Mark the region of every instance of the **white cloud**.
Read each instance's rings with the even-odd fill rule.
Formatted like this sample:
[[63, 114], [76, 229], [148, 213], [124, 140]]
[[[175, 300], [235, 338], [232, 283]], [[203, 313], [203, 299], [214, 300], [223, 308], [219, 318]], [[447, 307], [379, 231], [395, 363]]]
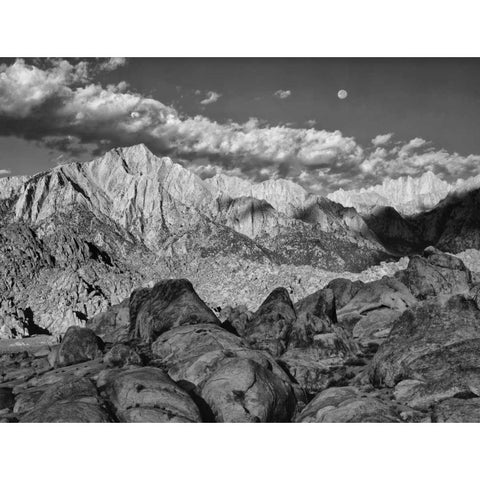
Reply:
[[106, 71], [112, 71], [118, 68], [125, 66], [127, 62], [126, 58], [120, 57], [113, 57], [103, 62], [100, 66], [100, 68]]
[[311, 128], [315, 126], [317, 122], [315, 121], [317, 120], [311, 119], [305, 122], [306, 125]]
[[416, 138], [410, 140], [410, 141], [399, 148], [399, 154], [400, 156], [404, 156], [408, 155], [414, 150], [416, 150], [428, 144], [429, 143], [425, 140], [421, 138], [416, 137]]
[[288, 98], [292, 93], [290, 90], [277, 90], [274, 94], [274, 95], [283, 100], [284, 99]]
[[222, 95], [217, 92], [212, 91], [208, 91], [207, 93], [207, 97], [200, 101], [200, 104], [205, 105], [211, 104], [217, 102], [218, 100]]
[[376, 136], [371, 142], [374, 146], [381, 146], [389, 143], [394, 134], [392, 133], [388, 133], [386, 134], [381, 134]]
[[7, 169], [0, 169], [0, 175], [9, 175], [11, 174], [11, 170]]

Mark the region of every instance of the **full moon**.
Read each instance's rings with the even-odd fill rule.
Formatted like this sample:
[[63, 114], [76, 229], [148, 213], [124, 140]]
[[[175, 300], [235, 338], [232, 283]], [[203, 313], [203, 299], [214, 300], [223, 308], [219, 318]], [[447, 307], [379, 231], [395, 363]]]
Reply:
[[338, 98], [342, 100], [346, 98], [347, 98], [348, 94], [349, 93], [345, 90], [341, 89], [340, 91], [339, 89], [337, 96], [338, 94]]

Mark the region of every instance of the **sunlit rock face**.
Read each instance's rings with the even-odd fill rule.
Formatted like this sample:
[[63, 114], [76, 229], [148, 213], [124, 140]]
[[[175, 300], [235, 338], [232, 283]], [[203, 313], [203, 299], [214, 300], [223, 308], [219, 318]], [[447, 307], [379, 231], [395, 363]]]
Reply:
[[328, 198], [349, 207], [353, 207], [358, 211], [364, 213], [370, 213], [373, 207], [382, 206], [391, 206], [401, 213], [408, 215], [431, 209], [449, 194], [455, 188], [441, 179], [431, 172], [427, 172], [421, 176], [416, 178], [408, 176], [395, 179], [385, 179], [381, 185], [355, 190], [346, 191], [342, 189], [336, 191], [328, 195]]
[[309, 195], [307, 191], [302, 187], [290, 181], [282, 179], [275, 179], [269, 180], [259, 183], [252, 183], [246, 180], [235, 177], [222, 174], [218, 174], [204, 181], [210, 188], [213, 194], [218, 197], [227, 196], [231, 198], [244, 197], [251, 197], [268, 202], [276, 210], [282, 213], [291, 215], [295, 209], [301, 207]]
[[24, 184], [15, 207], [16, 219], [38, 224], [58, 211], [67, 211], [75, 205], [84, 205], [96, 215], [105, 216], [117, 223], [138, 238], [142, 238], [149, 245], [153, 246], [172, 230], [176, 231], [192, 227], [198, 220], [198, 215], [194, 208], [199, 208], [209, 213], [214, 206], [213, 198], [210, 192], [198, 177], [169, 159], [155, 157], [143, 144], [132, 147], [112, 150], [103, 157], [91, 162], [70, 164], [57, 167], [50, 171], [33, 177]]
[[29, 177], [27, 176], [16, 176], [12, 177], [6, 177], [0, 178], [0, 200], [2, 200], [10, 198], [18, 193], [23, 185]]

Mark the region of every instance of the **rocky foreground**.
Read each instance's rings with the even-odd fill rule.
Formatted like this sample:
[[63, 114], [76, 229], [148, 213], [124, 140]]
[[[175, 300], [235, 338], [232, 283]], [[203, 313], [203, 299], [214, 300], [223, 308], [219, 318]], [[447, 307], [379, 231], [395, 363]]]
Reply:
[[338, 278], [320, 290], [294, 304], [285, 288], [274, 289], [254, 313], [242, 308], [230, 308], [215, 312], [200, 298], [188, 280], [162, 280], [152, 287], [134, 290], [125, 300], [88, 320], [85, 327], [71, 326], [57, 343], [55, 336], [41, 335], [0, 342], [0, 418], [2, 422], [395, 422], [480, 422], [480, 278], [458, 258], [428, 247], [422, 256], [413, 256], [405, 269], [394, 275], [367, 283]]

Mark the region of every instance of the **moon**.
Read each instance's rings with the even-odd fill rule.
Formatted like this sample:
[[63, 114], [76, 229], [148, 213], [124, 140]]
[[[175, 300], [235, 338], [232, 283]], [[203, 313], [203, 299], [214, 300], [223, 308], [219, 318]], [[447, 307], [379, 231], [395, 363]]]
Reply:
[[342, 100], [346, 99], [348, 95], [348, 92], [346, 90], [342, 89], [338, 91], [338, 98]]

